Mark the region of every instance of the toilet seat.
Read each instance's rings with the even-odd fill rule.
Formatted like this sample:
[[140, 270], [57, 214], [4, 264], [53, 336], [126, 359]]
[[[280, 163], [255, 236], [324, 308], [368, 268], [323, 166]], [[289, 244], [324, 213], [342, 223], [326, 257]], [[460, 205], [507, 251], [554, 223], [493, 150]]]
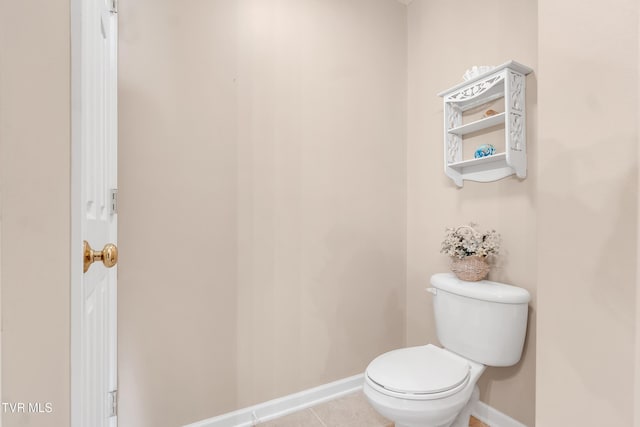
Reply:
[[383, 354], [372, 361], [367, 368], [365, 377], [370, 386], [383, 394], [404, 399], [419, 400], [425, 400], [440, 399], [455, 394], [465, 387], [469, 381], [471, 366], [464, 359], [438, 347], [430, 344], [425, 346], [413, 347], [396, 350]]

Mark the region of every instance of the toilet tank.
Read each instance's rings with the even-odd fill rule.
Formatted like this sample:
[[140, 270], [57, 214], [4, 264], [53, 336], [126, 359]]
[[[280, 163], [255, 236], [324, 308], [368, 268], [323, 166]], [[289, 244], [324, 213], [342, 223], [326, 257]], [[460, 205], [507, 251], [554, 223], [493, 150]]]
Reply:
[[446, 349], [484, 365], [501, 367], [514, 365], [520, 360], [525, 339], [530, 295], [527, 290], [518, 287], [491, 281], [467, 282], [459, 280], [453, 273], [434, 274], [431, 278], [434, 311], [437, 333], [440, 342]]

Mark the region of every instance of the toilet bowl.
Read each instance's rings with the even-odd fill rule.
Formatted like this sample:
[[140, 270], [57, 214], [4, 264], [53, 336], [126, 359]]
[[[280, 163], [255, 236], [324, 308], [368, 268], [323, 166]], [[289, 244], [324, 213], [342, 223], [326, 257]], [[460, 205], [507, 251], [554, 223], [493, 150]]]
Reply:
[[365, 396], [377, 412], [395, 422], [396, 427], [467, 427], [472, 410], [479, 398], [479, 392], [476, 383], [487, 366], [510, 366], [518, 362], [522, 353], [527, 321], [529, 294], [526, 290], [513, 286], [490, 281], [466, 282], [459, 280], [452, 274], [436, 274], [430, 279], [434, 287], [427, 290], [434, 295], [433, 301], [437, 335], [444, 348], [431, 344], [394, 350], [378, 356], [367, 366], [363, 388]]
[[375, 409], [382, 415], [396, 422], [396, 427], [459, 427], [453, 423], [467, 405], [469, 409], [466, 420], [462, 420], [460, 426], [468, 427], [468, 421], [472, 407], [475, 402], [472, 397], [478, 379], [485, 369], [484, 365], [468, 360], [444, 349], [430, 344], [425, 346], [406, 348], [385, 353], [372, 361], [365, 374], [364, 394]]

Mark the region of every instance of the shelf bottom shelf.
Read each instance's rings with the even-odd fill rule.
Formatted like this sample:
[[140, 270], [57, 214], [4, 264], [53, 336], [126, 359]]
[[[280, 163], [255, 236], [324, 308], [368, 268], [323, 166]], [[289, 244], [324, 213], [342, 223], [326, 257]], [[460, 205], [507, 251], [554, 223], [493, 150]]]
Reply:
[[447, 164], [447, 168], [453, 171], [449, 176], [455, 180], [457, 185], [461, 186], [463, 180], [468, 180], [480, 182], [490, 182], [498, 180], [515, 173], [515, 171], [507, 162], [506, 153], [499, 153], [494, 155], [475, 159], [471, 159], [453, 163]]
[[453, 163], [448, 164], [447, 166], [456, 170], [462, 170], [469, 167], [487, 165], [492, 165], [487, 168], [492, 168], [497, 166], [493, 164], [498, 162], [506, 164], [506, 153], [499, 153], [489, 156], [480, 158], [476, 158]]

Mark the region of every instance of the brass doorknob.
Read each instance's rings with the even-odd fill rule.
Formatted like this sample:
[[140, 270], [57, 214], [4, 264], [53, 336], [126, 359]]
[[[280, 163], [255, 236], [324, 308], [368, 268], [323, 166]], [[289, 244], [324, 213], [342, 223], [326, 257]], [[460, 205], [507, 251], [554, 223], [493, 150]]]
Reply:
[[105, 245], [101, 251], [94, 251], [85, 239], [83, 246], [84, 258], [84, 272], [86, 273], [93, 262], [101, 260], [105, 267], [110, 268], [116, 265], [118, 260], [118, 250], [116, 245], [110, 243]]

